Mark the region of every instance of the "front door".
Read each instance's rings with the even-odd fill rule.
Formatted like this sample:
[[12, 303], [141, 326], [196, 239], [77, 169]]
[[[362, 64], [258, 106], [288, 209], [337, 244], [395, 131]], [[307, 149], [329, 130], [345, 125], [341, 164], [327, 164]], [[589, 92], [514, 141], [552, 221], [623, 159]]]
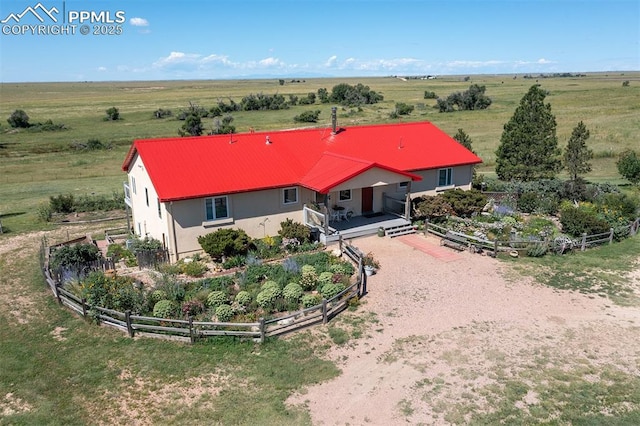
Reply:
[[361, 208], [362, 214], [365, 214], [373, 212], [373, 187], [366, 187], [361, 189]]

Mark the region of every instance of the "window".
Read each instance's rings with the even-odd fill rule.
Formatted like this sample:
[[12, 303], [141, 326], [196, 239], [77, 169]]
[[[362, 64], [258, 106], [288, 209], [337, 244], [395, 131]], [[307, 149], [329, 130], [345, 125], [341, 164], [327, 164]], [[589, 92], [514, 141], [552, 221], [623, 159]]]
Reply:
[[447, 168], [445, 169], [440, 169], [438, 173], [438, 186], [447, 186], [452, 185], [452, 168]]
[[134, 176], [131, 176], [131, 188], [133, 192], [133, 194], [137, 194], [136, 185], [136, 181]]
[[149, 189], [145, 188], [145, 197], [147, 208], [149, 205], [149, 199], [148, 190]]
[[347, 201], [351, 200], [351, 190], [349, 189], [347, 190], [343, 190], [339, 191], [339, 201]]
[[162, 218], [161, 209], [161, 204], [159, 198], [157, 200], [157, 209], [159, 218]]
[[298, 201], [298, 192], [297, 187], [292, 187], [288, 188], [284, 188], [283, 191], [283, 203], [286, 204], [290, 204], [297, 203]]
[[205, 210], [206, 220], [208, 221], [226, 218], [229, 218], [228, 201], [227, 196], [218, 197], [208, 198], [205, 199]]
[[409, 182], [407, 181], [403, 182], [398, 183], [398, 190], [406, 190], [407, 187]]

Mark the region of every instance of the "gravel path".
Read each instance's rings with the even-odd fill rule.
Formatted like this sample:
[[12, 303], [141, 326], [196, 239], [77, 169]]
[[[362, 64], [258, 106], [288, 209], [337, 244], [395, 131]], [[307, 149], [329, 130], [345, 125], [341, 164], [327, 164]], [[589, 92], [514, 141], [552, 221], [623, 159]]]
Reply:
[[[474, 412], [489, 412], [493, 409], [486, 399], [487, 386], [500, 383], [495, 377], [503, 375], [519, 378], [525, 365], [537, 360], [542, 363], [568, 365], [569, 360], [585, 361], [592, 365], [615, 365], [631, 374], [638, 375], [637, 356], [640, 351], [638, 327], [640, 316], [639, 309], [612, 305], [608, 300], [541, 286], [510, 272], [501, 261], [468, 252], [455, 253], [455, 258], [439, 256], [439, 239], [419, 235], [425, 248], [416, 248], [416, 241], [373, 237], [358, 239], [353, 242], [365, 253], [372, 251], [382, 267], [368, 282], [369, 292], [357, 314], [374, 313], [380, 323], [372, 325], [364, 337], [331, 350], [330, 357], [341, 365], [342, 374], [334, 380], [307, 389], [289, 399], [290, 404], [301, 404], [310, 410], [315, 425], [461, 424], [469, 420], [470, 413], [453, 409], [465, 403], [473, 404]], [[522, 407], [537, 404], [536, 393], [528, 393]]]

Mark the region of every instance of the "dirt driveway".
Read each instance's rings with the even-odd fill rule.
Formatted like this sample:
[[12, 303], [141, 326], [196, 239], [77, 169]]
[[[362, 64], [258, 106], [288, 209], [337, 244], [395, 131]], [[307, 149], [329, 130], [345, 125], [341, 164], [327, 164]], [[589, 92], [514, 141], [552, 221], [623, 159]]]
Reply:
[[[342, 374], [332, 381], [311, 387], [290, 398], [289, 403], [303, 406], [310, 410], [314, 425], [466, 424], [476, 415], [495, 413], [498, 407], [509, 407], [526, 415], [541, 407], [541, 393], [553, 385], [560, 372], [565, 372], [573, 380], [596, 382], [607, 380], [601, 372], [613, 370], [638, 377], [640, 346], [640, 309], [636, 307], [618, 307], [606, 299], [568, 291], [559, 291], [536, 284], [509, 271], [508, 266], [495, 259], [465, 252], [446, 258], [437, 258], [396, 239], [373, 237], [353, 241], [364, 253], [372, 251], [383, 267], [369, 281], [369, 292], [356, 314], [376, 313], [364, 336], [331, 350], [330, 355], [342, 369]], [[435, 249], [440, 249], [438, 239], [415, 235]]]

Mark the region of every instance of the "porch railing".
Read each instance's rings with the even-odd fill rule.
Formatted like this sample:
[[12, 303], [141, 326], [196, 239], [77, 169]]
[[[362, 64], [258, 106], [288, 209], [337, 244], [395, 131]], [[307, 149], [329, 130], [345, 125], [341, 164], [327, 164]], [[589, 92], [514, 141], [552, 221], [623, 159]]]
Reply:
[[327, 219], [328, 215], [319, 211], [313, 209], [309, 207], [305, 204], [303, 207], [303, 219], [306, 226], [318, 228], [326, 232], [326, 227], [328, 227], [328, 221]]
[[399, 216], [404, 218], [405, 212], [405, 200], [399, 200], [391, 197], [383, 193], [382, 196], [383, 203], [382, 208], [383, 208], [383, 212]]

